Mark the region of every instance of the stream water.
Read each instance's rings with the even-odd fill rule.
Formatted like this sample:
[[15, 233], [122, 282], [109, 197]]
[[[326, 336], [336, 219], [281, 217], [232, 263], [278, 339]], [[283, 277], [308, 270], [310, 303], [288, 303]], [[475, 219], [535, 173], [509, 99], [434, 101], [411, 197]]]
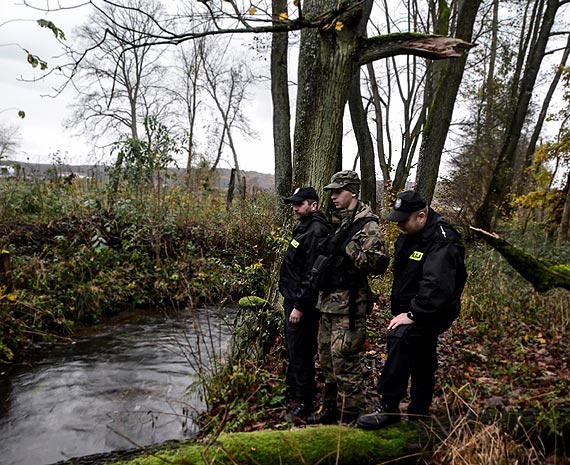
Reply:
[[196, 394], [186, 394], [187, 386], [199, 380], [199, 370], [207, 369], [214, 356], [223, 352], [227, 346], [233, 314], [227, 310], [199, 310], [185, 315], [171, 316], [137, 313], [128, 318], [102, 328], [95, 334], [81, 337], [72, 343], [40, 351], [24, 364], [14, 366], [0, 375], [0, 463], [4, 465], [44, 465], [74, 457], [153, 444], [167, 440], [189, 438], [197, 432], [191, 418], [193, 413], [203, 410], [204, 406]]

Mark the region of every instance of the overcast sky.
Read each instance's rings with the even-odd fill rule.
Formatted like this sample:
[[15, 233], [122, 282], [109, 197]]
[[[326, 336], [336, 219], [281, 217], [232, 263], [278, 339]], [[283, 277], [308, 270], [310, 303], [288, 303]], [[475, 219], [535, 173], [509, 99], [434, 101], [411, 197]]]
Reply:
[[[21, 0], [0, 0], [2, 5], [0, 11], [0, 121], [7, 124], [16, 125], [20, 128], [22, 139], [18, 154], [9, 158], [36, 163], [51, 163], [57, 158], [66, 163], [87, 164], [110, 160], [101, 160], [101, 155], [96, 156], [88, 143], [62, 127], [62, 122], [68, 113], [67, 105], [75, 97], [71, 88], [56, 96], [55, 90], [63, 83], [61, 78], [54, 75], [38, 82], [25, 82], [45, 74], [27, 64], [25, 49], [47, 61], [51, 68], [60, 62], [61, 49], [51, 30], [38, 27], [36, 20], [43, 18], [53, 21], [66, 35], [69, 42], [73, 42], [73, 27], [81, 24], [89, 12], [89, 8], [44, 14], [21, 5]], [[271, 101], [269, 86], [267, 82], [256, 88], [252, 99], [247, 105], [247, 113], [259, 139], [246, 141], [236, 137], [240, 169], [270, 173], [274, 172]], [[229, 154], [220, 167], [231, 167]], [[24, 120], [18, 117], [19, 109], [26, 113]]]

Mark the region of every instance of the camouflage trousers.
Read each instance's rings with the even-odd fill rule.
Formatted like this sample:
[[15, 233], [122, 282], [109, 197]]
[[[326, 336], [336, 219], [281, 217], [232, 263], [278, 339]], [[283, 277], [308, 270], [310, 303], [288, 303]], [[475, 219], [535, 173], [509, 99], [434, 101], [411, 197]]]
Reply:
[[322, 313], [318, 336], [318, 351], [320, 364], [325, 380], [324, 402], [330, 404], [336, 403], [337, 407], [346, 411], [355, 412], [361, 411], [364, 406], [364, 398], [362, 390], [363, 381], [360, 352], [364, 343], [366, 334], [366, 316], [355, 317], [355, 330], [349, 330], [349, 315]]

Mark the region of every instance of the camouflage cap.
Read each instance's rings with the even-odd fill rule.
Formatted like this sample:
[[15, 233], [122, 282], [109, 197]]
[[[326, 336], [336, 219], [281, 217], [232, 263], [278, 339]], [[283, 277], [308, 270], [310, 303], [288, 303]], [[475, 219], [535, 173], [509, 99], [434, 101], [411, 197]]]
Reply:
[[345, 189], [358, 193], [360, 186], [360, 180], [358, 175], [355, 171], [349, 170], [344, 170], [334, 174], [331, 178], [331, 182], [323, 188], [324, 190]]

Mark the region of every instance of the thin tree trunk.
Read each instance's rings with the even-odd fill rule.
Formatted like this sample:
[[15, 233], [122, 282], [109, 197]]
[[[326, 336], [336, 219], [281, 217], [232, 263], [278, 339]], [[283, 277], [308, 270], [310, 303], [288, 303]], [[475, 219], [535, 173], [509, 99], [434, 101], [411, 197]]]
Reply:
[[390, 170], [389, 163], [386, 159], [384, 146], [383, 119], [380, 95], [379, 96], [378, 86], [374, 69], [373, 64], [369, 63], [367, 67], [369, 78], [370, 89], [372, 94], [375, 114], [376, 136], [376, 140], [378, 159], [383, 178], [384, 192], [386, 191], [386, 188], [390, 182]]
[[557, 241], [559, 245], [569, 240], [570, 214], [570, 171], [569, 171], [566, 184], [566, 196], [562, 216], [559, 227]]
[[[271, 58], [271, 91], [273, 106], [273, 131], [275, 166], [275, 189], [277, 200], [277, 204], [280, 210], [284, 208], [283, 199], [291, 194], [292, 188], [291, 134], [290, 125], [291, 119], [288, 86], [288, 32], [272, 33]], [[274, 19], [278, 18], [280, 13], [287, 11], [287, 0], [272, 0], [272, 15]]]
[[[187, 57], [183, 54], [185, 69], [187, 74], [186, 79], [188, 84], [189, 75], [192, 75], [189, 85], [186, 86], [186, 94], [188, 127], [188, 140], [187, 147], [188, 153], [187, 160], [186, 181], [187, 187], [194, 188], [192, 180], [192, 169], [194, 154], [194, 133], [198, 103], [198, 76], [200, 67], [198, 61], [202, 55], [195, 49], [192, 57], [193, 62], [189, 64]], [[201, 42], [198, 46], [202, 46]]]
[[349, 107], [353, 129], [357, 142], [360, 161], [361, 183], [361, 187], [360, 198], [371, 205], [371, 209], [375, 210], [376, 206], [376, 181], [374, 161], [374, 153], [373, 144], [368, 125], [367, 115], [363, 105], [360, 84], [360, 76], [358, 72], [353, 79], [348, 98]]
[[210, 167], [210, 172], [215, 172], [215, 169], [216, 170], [222, 155], [223, 151], [223, 147], [225, 143], [226, 126], [224, 124], [222, 127], [222, 134], [221, 134], [217, 152], [216, 158], [212, 164], [211, 169]]
[[[458, 59], [449, 61], [439, 81], [435, 95], [429, 109], [420, 150], [416, 183], [416, 189], [423, 195], [427, 202], [431, 204], [437, 181], [442, 154], [450, 125], [457, 93], [462, 79], [467, 57], [466, 54]], [[458, 14], [456, 36], [468, 42], [472, 39], [474, 21], [482, 0], [464, 0], [460, 3]]]
[[226, 201], [226, 210], [230, 210], [233, 202], [237, 173], [235, 168], [232, 168], [231, 170]]
[[538, 38], [536, 42], [530, 51], [520, 89], [518, 100], [507, 131], [507, 135], [502, 147], [497, 165], [493, 173], [492, 179], [484, 200], [481, 206], [476, 213], [476, 223], [479, 227], [489, 230], [493, 229], [504, 207], [504, 201], [511, 189], [516, 161], [517, 148], [534, 87], [544, 55], [556, 14], [560, 5], [559, 0], [548, 0]]
[[539, 136], [542, 130], [544, 122], [556, 88], [559, 82], [566, 65], [566, 63], [570, 54], [570, 35], [567, 40], [566, 47], [563, 53], [559, 66], [558, 66], [553, 79], [546, 94], [535, 126], [526, 153], [526, 162], [525, 167], [531, 166], [533, 161], [535, 151]]
[[0, 253], [0, 284], [3, 288], [3, 293], [8, 293], [12, 291], [13, 287], [12, 275], [11, 266], [11, 257], [9, 252], [3, 249]]
[[[353, 77], [348, 97], [348, 103], [352, 124], [358, 147], [360, 161], [361, 183], [361, 187], [360, 198], [369, 203], [373, 211], [376, 209], [376, 182], [373, 144], [368, 123], [367, 113], [364, 107], [361, 92], [360, 73], [359, 69]], [[362, 17], [357, 31], [359, 35], [366, 37], [366, 25], [368, 21], [373, 4], [373, 0], [366, 0]]]

